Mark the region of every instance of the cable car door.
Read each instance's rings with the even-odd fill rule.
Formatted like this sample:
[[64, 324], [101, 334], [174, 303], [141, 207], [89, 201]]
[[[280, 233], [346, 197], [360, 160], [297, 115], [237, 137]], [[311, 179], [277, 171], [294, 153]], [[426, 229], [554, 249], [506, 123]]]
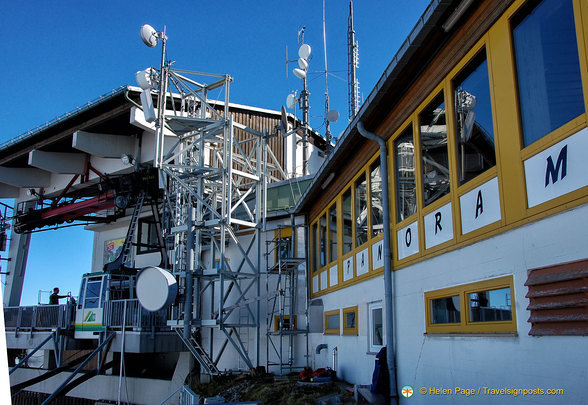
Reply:
[[104, 331], [104, 326], [102, 325], [103, 315], [103, 309], [106, 291], [106, 276], [99, 276], [91, 277], [92, 276], [83, 278], [76, 314], [75, 329], [75, 338], [82, 339], [98, 339], [100, 332]]

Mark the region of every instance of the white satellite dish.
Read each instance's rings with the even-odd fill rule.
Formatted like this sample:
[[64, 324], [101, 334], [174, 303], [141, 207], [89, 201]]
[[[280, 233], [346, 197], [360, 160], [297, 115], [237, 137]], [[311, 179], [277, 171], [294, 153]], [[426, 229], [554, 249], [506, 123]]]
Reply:
[[299, 57], [303, 59], [308, 59], [311, 53], [311, 47], [307, 44], [302, 44], [299, 49], [298, 52]]
[[307, 63], [306, 59], [300, 58], [298, 60], [298, 64], [300, 68], [300, 69], [305, 70], [308, 68], [308, 61]]
[[301, 79], [305, 79], [306, 77], [306, 72], [303, 70], [298, 68], [294, 68], [293, 71], [294, 75]]
[[147, 311], [155, 312], [167, 307], [173, 303], [176, 297], [178, 289], [176, 279], [169, 271], [156, 267], [146, 267], [139, 272], [137, 276], [136, 286], [136, 290], [138, 301]]
[[150, 47], [154, 47], [156, 46], [158, 42], [158, 38], [157, 31], [151, 26], [147, 24], [144, 25], [140, 27], [140, 35], [142, 40], [146, 45]]
[[289, 94], [287, 97], [286, 102], [286, 106], [290, 109], [294, 108], [295, 105], [297, 100], [296, 101], [296, 96], [293, 94]]
[[330, 122], [337, 122], [337, 119], [338, 121], [340, 115], [338, 111], [336, 110], [331, 110], [327, 112], [327, 121]]

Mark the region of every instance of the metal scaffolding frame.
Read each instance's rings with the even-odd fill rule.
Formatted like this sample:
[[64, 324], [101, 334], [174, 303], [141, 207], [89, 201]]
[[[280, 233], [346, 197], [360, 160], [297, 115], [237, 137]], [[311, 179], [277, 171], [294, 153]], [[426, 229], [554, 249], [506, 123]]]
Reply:
[[[156, 127], [156, 153], [154, 165], [160, 169], [161, 182], [164, 186], [164, 232], [171, 270], [179, 280], [181, 302], [172, 312], [170, 325], [183, 329], [183, 340], [193, 352], [200, 353], [198, 358], [203, 370], [218, 373], [216, 366], [230, 344], [248, 369], [259, 365], [260, 326], [260, 299], [246, 300], [246, 297], [260, 297], [261, 226], [264, 218], [262, 203], [266, 177], [270, 169], [266, 164], [268, 135], [234, 122], [229, 112], [229, 89], [232, 78], [228, 76], [174, 69], [167, 63], [159, 74], [158, 120]], [[209, 93], [217, 89], [224, 99], [220, 102], [209, 100]], [[248, 347], [252, 329], [255, 336], [253, 349]], [[204, 80], [213, 80], [209, 85]]]

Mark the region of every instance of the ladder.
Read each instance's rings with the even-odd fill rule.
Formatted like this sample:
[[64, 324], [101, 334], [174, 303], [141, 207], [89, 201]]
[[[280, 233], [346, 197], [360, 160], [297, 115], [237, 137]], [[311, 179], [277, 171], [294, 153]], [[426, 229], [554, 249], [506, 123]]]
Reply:
[[192, 335], [189, 339], [185, 339], [183, 335], [183, 330], [176, 328], [175, 330], [177, 334], [185, 345], [203, 368], [207, 374], [214, 375], [218, 375], [221, 373], [216, 365], [208, 355], [202, 347]]

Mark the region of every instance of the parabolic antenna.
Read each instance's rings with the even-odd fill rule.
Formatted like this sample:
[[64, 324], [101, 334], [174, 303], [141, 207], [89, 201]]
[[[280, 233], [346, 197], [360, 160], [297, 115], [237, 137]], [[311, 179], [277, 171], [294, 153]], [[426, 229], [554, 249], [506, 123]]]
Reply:
[[306, 77], [306, 72], [303, 70], [298, 68], [294, 68], [293, 71], [294, 75], [301, 79], [305, 79]]
[[147, 24], [144, 25], [140, 27], [140, 35], [142, 40], [146, 45], [150, 47], [154, 47], [156, 46], [158, 42], [158, 38], [157, 31], [151, 26]]
[[311, 49], [310, 45], [306, 44], [302, 44], [299, 49], [298, 52], [299, 57], [303, 59], [308, 59], [311, 53]]
[[300, 58], [298, 60], [298, 64], [300, 68], [300, 69], [305, 70], [308, 68], [308, 61], [307, 63], [306, 59]]
[[141, 305], [148, 311], [154, 312], [165, 308], [172, 304], [176, 297], [177, 293], [177, 285], [175, 277], [169, 271], [156, 267], [146, 267], [139, 272], [137, 276], [136, 289], [137, 297]]
[[332, 122], [337, 122], [337, 119], [338, 121], [340, 115], [338, 111], [334, 110], [331, 110], [327, 112], [327, 121]]
[[136, 80], [139, 86], [144, 90], [149, 90], [153, 87], [153, 83], [151, 79], [151, 68], [149, 68], [144, 70], [136, 72]]
[[286, 106], [290, 109], [294, 108], [294, 107], [296, 103], [296, 96], [293, 94], [289, 94], [287, 97], [286, 102]]

